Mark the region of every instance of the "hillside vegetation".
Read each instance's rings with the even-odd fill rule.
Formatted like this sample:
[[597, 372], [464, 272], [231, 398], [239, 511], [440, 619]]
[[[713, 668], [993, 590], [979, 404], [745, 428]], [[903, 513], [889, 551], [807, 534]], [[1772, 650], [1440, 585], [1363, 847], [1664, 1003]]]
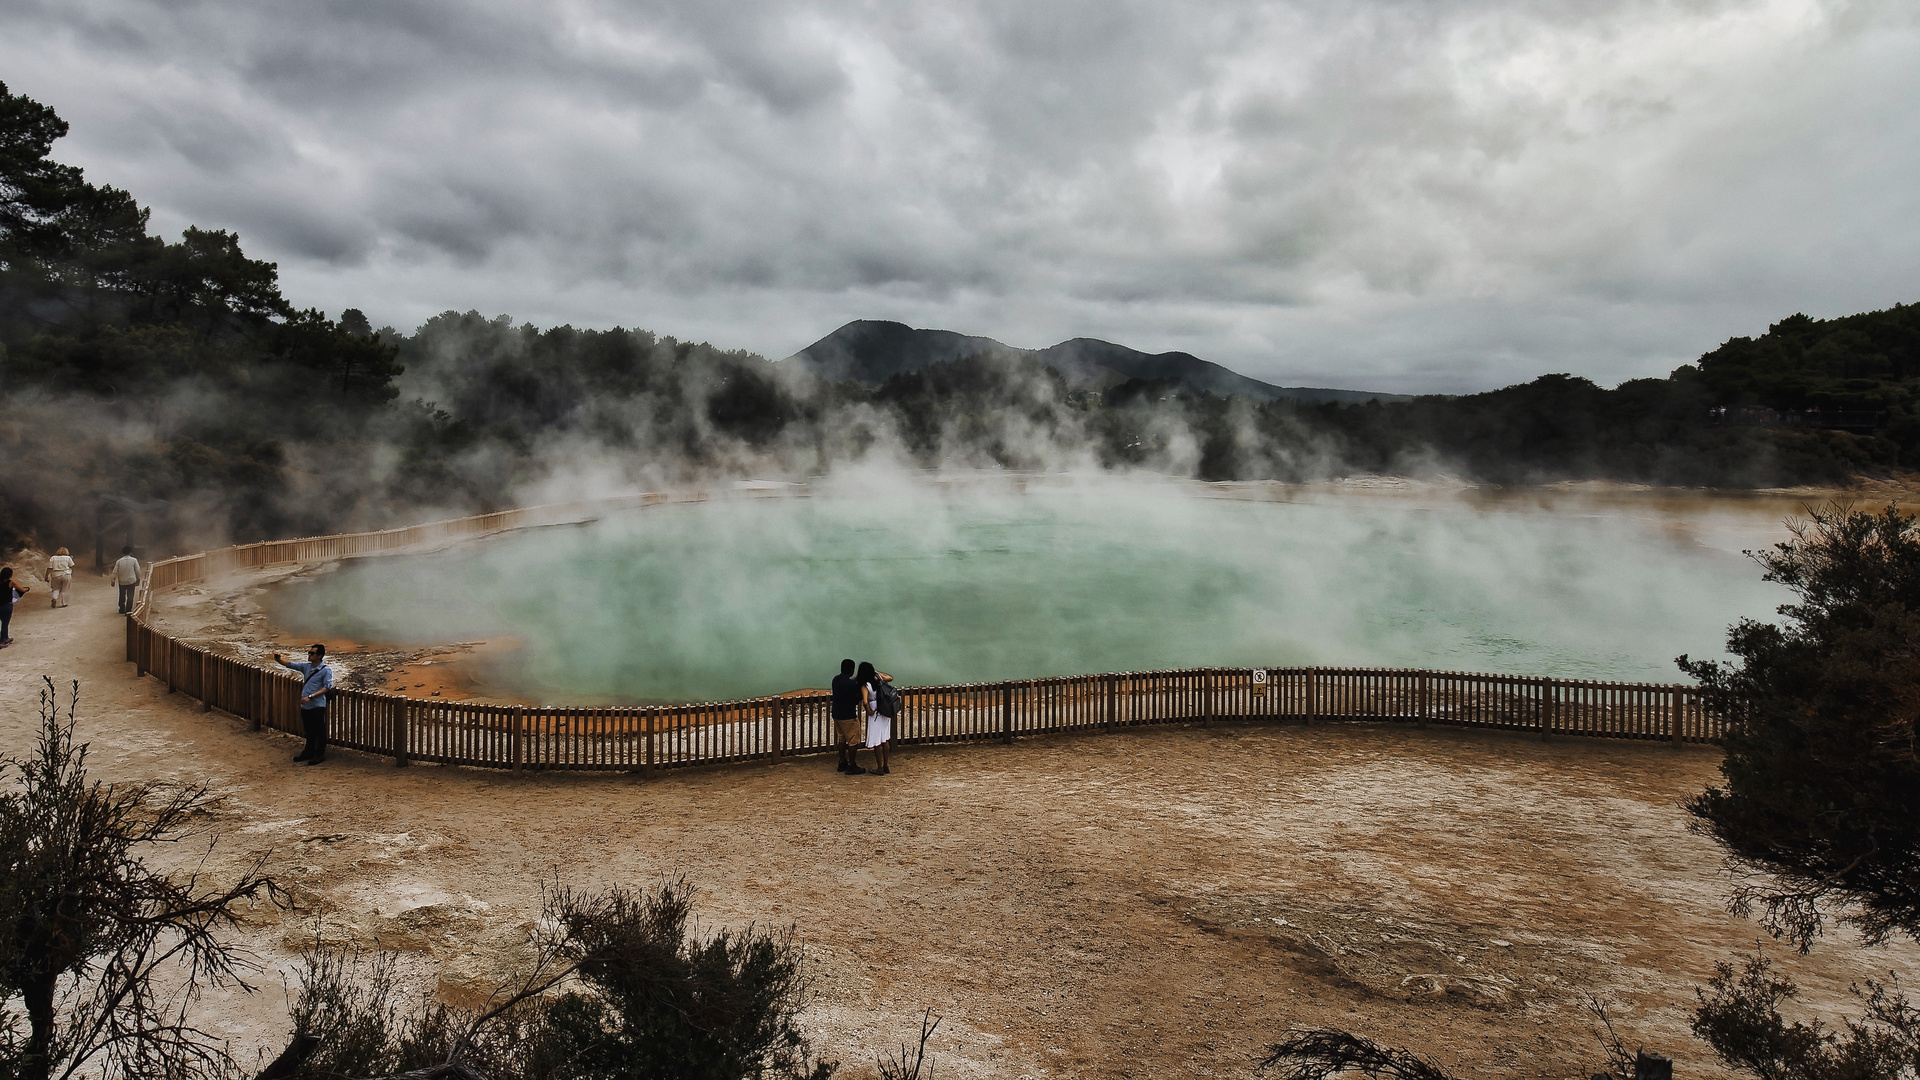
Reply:
[[896, 375], [907, 374], [935, 364], [980, 356], [1004, 361], [1034, 360], [1062, 375], [1074, 390], [1104, 390], [1131, 379], [1168, 382], [1183, 393], [1244, 397], [1263, 402], [1281, 399], [1307, 403], [1408, 400], [1406, 395], [1311, 387], [1281, 387], [1250, 378], [1181, 351], [1150, 354], [1098, 339], [1076, 338], [1041, 349], [1020, 349], [989, 338], [965, 335], [945, 330], [917, 329], [891, 321], [854, 320], [784, 360], [829, 380], [853, 380], [871, 388]]
[[1033, 354], [976, 353], [895, 373], [875, 385], [639, 330], [546, 329], [449, 311], [408, 334], [374, 327], [355, 309], [331, 318], [282, 296], [274, 264], [248, 258], [234, 234], [190, 228], [175, 242], [149, 235], [147, 213], [128, 192], [96, 184], [50, 156], [66, 127], [51, 108], [0, 88], [0, 529], [0, 542], [116, 547], [130, 540], [152, 555], [200, 544], [381, 526], [434, 513], [472, 513], [597, 483], [639, 486], [750, 476], [805, 477], [874, 454], [917, 467], [1136, 468], [1214, 479], [1310, 480], [1356, 472], [1439, 473], [1502, 484], [1601, 478], [1660, 484], [1734, 487], [1844, 483], [1857, 473], [1920, 467], [1920, 308], [1910, 306], [1822, 321], [1795, 314], [1756, 338], [1734, 338], [1664, 379], [1636, 379], [1611, 390], [1563, 373], [1483, 394], [1355, 404], [1215, 395], [1173, 380], [1131, 379], [1089, 390]]

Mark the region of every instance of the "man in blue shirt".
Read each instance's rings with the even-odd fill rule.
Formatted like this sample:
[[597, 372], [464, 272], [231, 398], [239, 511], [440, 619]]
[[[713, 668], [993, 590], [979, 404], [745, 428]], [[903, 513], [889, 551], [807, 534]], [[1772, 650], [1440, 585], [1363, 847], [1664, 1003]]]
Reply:
[[300, 712], [307, 746], [293, 760], [311, 766], [324, 761], [327, 739], [327, 692], [333, 688], [333, 676], [330, 666], [324, 663], [325, 645], [317, 643], [310, 647], [307, 662], [288, 662], [276, 651], [272, 658], [278, 663], [302, 674], [304, 679], [300, 694]]

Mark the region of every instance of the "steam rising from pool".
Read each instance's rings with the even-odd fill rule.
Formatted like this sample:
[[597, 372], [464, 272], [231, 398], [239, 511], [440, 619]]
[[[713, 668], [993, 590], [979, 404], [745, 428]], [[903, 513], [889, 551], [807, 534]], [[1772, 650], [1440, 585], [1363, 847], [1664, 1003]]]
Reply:
[[497, 688], [547, 702], [676, 701], [744, 697], [825, 684], [843, 656], [870, 660], [908, 685], [1189, 666], [1306, 664], [1446, 668], [1585, 678], [1676, 681], [1675, 655], [1720, 656], [1727, 626], [1742, 616], [1768, 617], [1786, 595], [1737, 552], [1699, 544], [1643, 514], [1494, 512], [1449, 502], [1425, 505], [1378, 499], [1275, 503], [1196, 497], [1190, 487], [1085, 489], [1034, 495], [943, 492], [911, 485], [874, 496], [742, 500], [660, 507], [580, 526], [505, 535], [439, 554], [361, 559], [276, 593], [274, 621], [293, 633], [389, 643], [431, 643], [511, 634], [525, 645], [488, 673]]

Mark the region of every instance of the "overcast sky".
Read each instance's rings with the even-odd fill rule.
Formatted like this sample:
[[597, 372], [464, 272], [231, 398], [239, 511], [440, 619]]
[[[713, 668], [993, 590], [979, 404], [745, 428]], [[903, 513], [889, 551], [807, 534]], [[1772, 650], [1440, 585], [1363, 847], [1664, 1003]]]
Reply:
[[1151, 350], [1183, 349], [1273, 382], [1392, 390], [1474, 390], [1567, 370], [1608, 383], [1667, 370], [1797, 310], [1824, 317], [1920, 300], [1920, 4], [1910, 0], [1306, 0], [1288, 3], [1113, 0], [662, 0], [614, 3], [411, 0], [0, 0], [0, 81], [57, 109], [73, 126], [55, 155], [151, 204], [156, 231], [172, 236], [188, 224], [237, 230], [249, 254], [278, 261], [291, 300], [408, 329], [449, 307], [546, 324], [630, 325], [783, 357], [853, 318], [889, 318], [1037, 347], [1079, 335]]

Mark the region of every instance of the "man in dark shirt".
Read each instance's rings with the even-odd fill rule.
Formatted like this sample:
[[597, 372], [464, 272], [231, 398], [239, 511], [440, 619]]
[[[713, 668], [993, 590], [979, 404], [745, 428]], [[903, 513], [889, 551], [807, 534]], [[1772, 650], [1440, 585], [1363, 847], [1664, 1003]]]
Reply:
[[864, 722], [861, 716], [861, 686], [854, 678], [856, 665], [853, 659], [843, 659], [840, 673], [831, 681], [832, 699], [831, 714], [838, 736], [839, 762], [838, 771], [850, 774], [864, 774], [867, 770], [857, 764], [857, 750], [864, 742]]

